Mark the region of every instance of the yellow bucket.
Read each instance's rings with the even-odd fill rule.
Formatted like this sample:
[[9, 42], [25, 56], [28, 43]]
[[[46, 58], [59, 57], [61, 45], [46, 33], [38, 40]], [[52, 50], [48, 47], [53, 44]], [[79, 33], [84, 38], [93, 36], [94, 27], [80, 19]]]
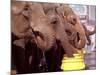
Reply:
[[84, 57], [85, 50], [83, 48], [82, 50], [78, 50], [77, 49], [78, 53], [73, 55], [75, 56], [73, 57], [68, 58], [66, 54], [64, 54], [62, 62], [61, 68], [63, 71], [74, 70], [81, 70], [85, 68]]

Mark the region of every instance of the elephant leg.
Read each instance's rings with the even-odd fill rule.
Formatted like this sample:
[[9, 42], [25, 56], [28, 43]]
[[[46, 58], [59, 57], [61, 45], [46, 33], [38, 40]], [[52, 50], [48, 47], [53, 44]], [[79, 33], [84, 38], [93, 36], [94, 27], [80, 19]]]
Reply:
[[[14, 60], [16, 68], [17, 74], [21, 74], [25, 73], [25, 50], [24, 49], [13, 44], [12, 47], [12, 54], [13, 56], [11, 57], [14, 57]], [[13, 59], [12, 58], [12, 60], [13, 60]], [[12, 62], [12, 64], [13, 64], [13, 63]]]

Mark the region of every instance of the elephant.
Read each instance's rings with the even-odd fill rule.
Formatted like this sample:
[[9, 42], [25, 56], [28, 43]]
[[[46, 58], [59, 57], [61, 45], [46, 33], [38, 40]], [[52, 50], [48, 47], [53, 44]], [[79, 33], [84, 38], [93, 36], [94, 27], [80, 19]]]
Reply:
[[[66, 41], [69, 40], [70, 37], [70, 39], [76, 41], [72, 38], [75, 38], [75, 36], [79, 33], [83, 35], [84, 37], [84, 38], [80, 36], [82, 40], [83, 41], [79, 44], [77, 41], [75, 44], [72, 44], [78, 46], [76, 48], [80, 48], [84, 47], [85, 43], [85, 36], [84, 29], [83, 32], [81, 31], [83, 30], [79, 30], [78, 28], [83, 29], [82, 27], [83, 26], [79, 26], [82, 24], [77, 24], [76, 26], [72, 26], [74, 25], [67, 20], [64, 20], [62, 14], [63, 16], [62, 12], [63, 14], [65, 7], [66, 9], [66, 13], [68, 13], [69, 12], [70, 14], [70, 10], [71, 12], [75, 13], [71, 10], [70, 9], [71, 8], [67, 6], [66, 8], [64, 5], [64, 9], [61, 10], [62, 5], [56, 6], [52, 4], [52, 7], [49, 7], [50, 4], [47, 5], [47, 3], [45, 7], [44, 6], [44, 11], [46, 11], [46, 13], [49, 17], [50, 18], [51, 17], [52, 21], [54, 20], [54, 24], [56, 22], [58, 22], [58, 21], [55, 21], [56, 19], [54, 18], [56, 18], [58, 17], [54, 15], [57, 15], [57, 13], [60, 19], [59, 21], [60, 22], [62, 21], [62, 24], [58, 23], [59, 24], [55, 24], [55, 27], [56, 29], [57, 27], [61, 29], [55, 31], [57, 35], [57, 31], [59, 34], [58, 33], [58, 37], [60, 33], [59, 30], [60, 32], [62, 28], [63, 30], [61, 33], [63, 32], [65, 34], [62, 35], [60, 35], [64, 37], [64, 38], [58, 39], [61, 40], [67, 38]], [[67, 49], [69, 48], [67, 47], [68, 43], [70, 42], [67, 42], [67, 45], [65, 44], [62, 45], [62, 46], [66, 45], [66, 50]], [[69, 38], [68, 34], [69, 35], [72, 34]], [[67, 52], [69, 52], [72, 50], [70, 49], [71, 50]], [[66, 31], [67, 35], [65, 33]], [[81, 44], [82, 46], [83, 47], [80, 46]], [[50, 8], [45, 8], [48, 7]], [[66, 35], [66, 37], [64, 36], [65, 35]], [[53, 12], [54, 14], [52, 14]], [[53, 23], [53, 22], [50, 22], [52, 23]], [[68, 47], [70, 48], [72, 47]], [[75, 51], [75, 47], [74, 50]], [[69, 55], [71, 55], [70, 53]], [[53, 15], [53, 18], [52, 16]], [[73, 36], [74, 34], [74, 37]]]
[[[44, 10], [42, 5], [39, 3], [33, 3], [29, 2], [25, 3], [25, 2], [23, 3], [22, 1], [21, 7], [19, 4], [17, 7], [13, 7], [13, 12], [15, 11], [16, 13], [16, 8], [17, 10], [19, 6], [20, 10], [17, 11], [17, 12], [19, 16], [17, 16], [15, 15], [12, 22], [12, 32], [17, 36], [22, 39], [18, 40], [17, 39], [14, 43], [24, 47], [25, 46], [26, 38], [27, 37], [29, 38], [30, 36], [32, 40], [32, 37], [34, 42], [35, 40], [35, 42], [40, 49], [45, 51], [46, 50], [50, 49], [54, 44], [55, 43], [55, 39], [60, 40], [63, 47], [65, 51], [68, 55], [69, 56], [73, 56], [72, 54], [76, 52], [75, 50], [77, 49], [75, 48], [68, 42], [68, 38], [66, 37], [68, 37], [65, 31], [64, 30], [63, 23], [61, 21], [60, 17], [61, 16], [59, 16], [54, 13], [54, 14], [52, 15], [57, 17], [57, 19], [56, 23], [57, 22], [59, 23], [56, 24], [53, 24], [52, 20], [53, 22], [53, 20], [52, 16], [48, 16], [53, 14], [50, 13], [46, 14]], [[22, 25], [18, 24], [17, 23], [21, 23], [23, 23]], [[18, 5], [16, 4], [18, 3], [14, 4], [14, 5]], [[16, 19], [18, 19], [17, 22], [16, 21]], [[55, 6], [57, 7], [60, 5]], [[55, 21], [55, 20], [54, 18], [54, 23]], [[38, 9], [40, 10], [35, 10]], [[14, 14], [16, 14], [15, 12]], [[58, 22], [58, 21], [60, 21], [60, 22]], [[13, 24], [14, 22], [15, 24]], [[18, 21], [19, 19], [19, 22]], [[23, 21], [25, 22], [22, 22]], [[20, 28], [17, 28], [18, 27]]]
[[[26, 64], [28, 68], [26, 69], [28, 70], [30, 65], [34, 64], [34, 60], [36, 60], [37, 60], [37, 61], [35, 68], [41, 66], [41, 64], [47, 66], [46, 63], [45, 59], [49, 61], [47, 61], [49, 64], [50, 60], [48, 58], [49, 51], [52, 51], [51, 54], [54, 52], [55, 54], [52, 55], [56, 57], [56, 58], [53, 58], [53, 60], [57, 60], [57, 61], [62, 59], [62, 57], [58, 56], [58, 57], [56, 55], [59, 55], [63, 56], [63, 52], [60, 51], [63, 51], [67, 54], [68, 57], [72, 57], [74, 53], [77, 53], [77, 49], [80, 49], [84, 47], [86, 43], [86, 39], [90, 33], [87, 33], [85, 29], [82, 25], [79, 18], [68, 5], [58, 4], [48, 4], [33, 2], [35, 3], [30, 2], [26, 2], [14, 1], [12, 4], [12, 11], [11, 9], [12, 15], [12, 19], [11, 17], [12, 22], [11, 29], [11, 33], [15, 36], [17, 36], [16, 40], [15, 37], [13, 43], [13, 44], [19, 47], [20, 47], [26, 51], [24, 51], [25, 60], [23, 61], [27, 61], [29, 62], [25, 62], [25, 66]], [[38, 51], [40, 51], [41, 59], [38, 60], [37, 59], [38, 59], [37, 55]], [[31, 70], [34, 69], [35, 71], [34, 67], [31, 66]], [[36, 69], [38, 70], [34, 72], [38, 72], [40, 70]], [[55, 59], [58, 58], [59, 57], [59, 58], [60, 59]], [[60, 52], [62, 53], [60, 54], [59, 52]], [[47, 57], [44, 56], [46, 55]], [[28, 45], [29, 44], [31, 45]], [[31, 48], [33, 49], [30, 49]], [[49, 65], [50, 67], [50, 64]]]
[[[60, 41], [58, 42], [57, 42], [57, 46], [56, 50], [54, 49], [51, 50], [46, 52], [46, 57], [47, 63], [50, 65], [48, 65], [50, 73], [52, 71], [61, 71], [60, 66], [61, 66], [61, 62], [63, 57], [63, 54], [66, 53], [68, 57], [72, 57], [72, 55], [78, 51], [75, 50], [77, 50], [74, 46], [69, 43], [69, 38], [71, 38], [67, 35], [69, 34], [66, 34], [66, 31], [70, 32], [71, 29], [71, 31], [75, 28], [72, 28], [72, 25], [68, 23], [67, 24], [67, 20], [65, 23], [63, 17], [59, 15], [56, 11], [57, 8], [59, 8], [59, 6], [55, 6], [55, 3], [54, 5], [52, 4], [46, 4], [46, 6], [43, 5], [44, 10], [45, 14], [49, 17], [51, 25], [52, 25], [54, 30], [55, 30], [56, 36], [55, 36], [57, 41]], [[66, 29], [64, 25], [66, 24]], [[73, 31], [73, 33], [75, 32], [77, 31]], [[73, 50], [72, 52], [72, 48], [74, 48]], [[49, 55], [53, 54], [52, 55], [52, 56]]]
[[[11, 26], [12, 42], [12, 57], [15, 56], [12, 60], [12, 61], [14, 60], [16, 63], [14, 64], [18, 63], [20, 63], [16, 65], [16, 66], [18, 73], [29, 73], [30, 68], [34, 69], [34, 72], [38, 72], [40, 71], [39, 68], [38, 64], [42, 63], [42, 60], [38, 58], [42, 58], [44, 57], [39, 57], [42, 54], [40, 53], [39, 52], [41, 48], [41, 50], [43, 53], [45, 49], [46, 50], [52, 47], [55, 40], [51, 38], [56, 38], [54, 37], [54, 33], [52, 29], [53, 28], [48, 27], [46, 28], [45, 29], [46, 25], [50, 26], [47, 20], [47, 18], [44, 13], [42, 9], [41, 4], [28, 2], [13, 1], [12, 4], [11, 12], [12, 12], [11, 18], [12, 22]], [[27, 46], [27, 43], [30, 42], [34, 44], [32, 44], [33, 46], [31, 47]], [[30, 67], [29, 67], [31, 63], [36, 66]], [[22, 58], [24, 60], [19, 60]], [[50, 32], [50, 34], [46, 33], [49, 32]], [[40, 55], [36, 55], [39, 53]], [[41, 33], [42, 31], [43, 33], [43, 34]], [[32, 53], [29, 52], [32, 51]], [[32, 48], [31, 50], [29, 49]], [[43, 60], [44, 63], [44, 58]], [[33, 72], [32, 69], [31, 71]], [[31, 7], [31, 11], [30, 9]], [[32, 54], [32, 58], [31, 56]], [[41, 10], [38, 10], [39, 9]], [[39, 30], [41, 31], [38, 31]]]
[[[89, 42], [90, 41], [89, 36], [90, 35], [94, 34], [95, 33], [95, 29], [92, 31], [87, 30], [85, 26], [83, 26], [79, 18], [73, 11], [71, 8], [71, 7], [68, 6], [70, 5], [61, 5], [58, 9], [57, 7], [57, 11], [59, 15], [63, 15], [62, 16], [65, 20], [65, 22], [66, 20], [68, 24], [69, 22], [71, 26], [71, 30], [69, 26], [68, 28], [68, 25], [64, 24], [66, 25], [64, 25], [66, 29], [64, 29], [68, 31], [69, 28], [69, 31], [73, 34], [69, 37], [70, 39], [71, 40], [75, 40], [70, 42], [72, 42], [72, 43], [74, 47], [79, 49], [84, 48], [84, 47], [86, 43], [86, 38]], [[75, 37], [76, 34], [76, 39]]]
[[[33, 72], [32, 70], [33, 68], [34, 72], [38, 72], [39, 71], [38, 68], [37, 68], [40, 61], [40, 57], [38, 57], [43, 55], [40, 53], [40, 49], [36, 47], [38, 46], [37, 45], [33, 43], [36, 41], [32, 40], [34, 37], [34, 33], [33, 35], [32, 28], [30, 26], [29, 18], [27, 17], [30, 12], [30, 11], [26, 9], [28, 9], [27, 4], [27, 2], [18, 1], [14, 1], [12, 2], [11, 15], [11, 28], [12, 44], [11, 42], [12, 46], [12, 67], [16, 67], [17, 73], [20, 74]], [[36, 66], [32, 66], [30, 67], [31, 63], [32, 64]], [[41, 55], [36, 55], [39, 53]], [[32, 60], [33, 59], [35, 60]]]
[[[69, 23], [70, 26], [71, 26], [71, 30], [70, 27], [68, 27], [68, 25], [66, 25], [66, 23], [64, 25], [65, 26], [65, 30], [67, 34], [68, 34], [67, 32], [69, 32], [70, 29], [70, 34], [71, 34], [70, 40], [73, 40], [71, 42], [75, 48], [78, 48], [79, 49], [83, 48], [85, 46], [85, 42], [87, 41], [85, 40], [85, 32], [80, 22], [80, 20], [79, 20], [78, 16], [73, 11], [68, 5], [62, 5], [59, 8], [57, 8], [57, 11], [59, 15], [61, 15], [64, 19], [65, 22]], [[73, 34], [74, 34], [74, 37], [73, 37]], [[76, 35], [76, 38], [75, 38], [75, 35]], [[75, 40], [75, 39], [77, 39]], [[72, 38], [71, 37], [72, 37]], [[74, 40], [74, 41], [73, 41]], [[76, 42], [75, 42], [76, 41]]]
[[37, 3], [32, 3], [34, 4], [30, 4], [30, 7], [32, 11], [30, 19], [30, 25], [34, 32], [35, 34], [36, 32], [36, 34], [35, 38], [33, 38], [37, 44], [40, 49], [43, 50], [47, 50], [52, 47], [55, 40], [54, 37], [55, 39], [54, 35], [55, 37], [54, 30], [53, 31], [52, 27], [49, 23], [49, 20], [47, 18], [47, 16], [46, 16], [42, 7], [41, 4]]
[[[49, 5], [47, 6], [47, 3], [46, 5], [45, 9], [43, 10], [47, 12], [45, 13], [50, 16], [48, 17], [52, 19], [49, 21], [53, 21], [51, 23], [55, 24], [53, 25], [58, 25], [59, 28], [63, 29], [64, 29], [68, 36], [67, 36], [61, 39], [63, 39], [67, 40], [65, 39], [66, 37], [68, 41], [69, 39], [69, 43], [73, 44], [71, 45], [78, 49], [80, 49], [84, 48], [85, 44], [86, 44], [86, 40], [90, 41], [88, 40], [89, 38], [89, 34], [91, 34], [91, 35], [95, 33], [95, 28], [93, 31], [89, 31], [85, 28], [87, 27], [83, 27], [82, 23], [81, 23], [79, 18], [68, 5], [67, 5], [63, 6], [63, 5], [58, 6], [53, 5], [55, 6], [52, 5], [54, 4], [51, 4], [52, 8], [51, 6], [47, 11], [47, 8], [46, 7], [49, 7]], [[61, 51], [57, 53], [54, 53], [59, 56], [57, 56], [58, 57], [60, 58], [55, 58], [55, 60], [54, 58], [55, 56], [56, 57], [55, 55], [53, 58], [53, 55], [52, 58], [50, 55], [49, 57], [49, 53], [47, 56], [50, 60], [50, 58], [53, 60], [51, 61], [57, 60], [54, 62], [59, 62], [59, 65], [55, 66], [57, 67], [56, 70], [61, 68], [58, 67], [61, 66], [61, 62], [63, 57], [62, 57], [64, 53], [62, 53], [64, 47], [63, 44], [59, 44], [61, 45], [59, 46], [57, 50]], [[65, 25], [63, 26], [65, 27], [61, 28], [59, 24], [61, 23], [58, 23], [62, 21], [64, 23], [60, 25]], [[57, 21], [57, 16], [54, 15], [57, 15], [58, 13], [58, 17], [59, 15], [61, 20], [62, 18], [62, 20]], [[65, 8], [62, 9], [62, 6]], [[56, 31], [57, 32], [60, 34], [60, 32]], [[50, 54], [51, 53], [53, 54], [51, 50]], [[52, 70], [52, 67], [49, 68]], [[60, 46], [63, 46], [63, 48], [61, 47]], [[69, 49], [68, 46], [67, 49]], [[61, 36], [63, 36], [62, 34]], [[60, 49], [62, 50], [59, 50]], [[49, 62], [50, 64], [50, 61]]]

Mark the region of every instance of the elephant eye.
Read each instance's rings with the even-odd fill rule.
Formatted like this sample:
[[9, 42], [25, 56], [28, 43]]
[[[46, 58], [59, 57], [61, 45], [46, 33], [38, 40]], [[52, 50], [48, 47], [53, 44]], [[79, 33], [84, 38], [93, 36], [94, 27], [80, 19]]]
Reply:
[[24, 8], [25, 11], [28, 11], [29, 10], [29, 6], [27, 4]]
[[25, 6], [24, 10], [28, 10], [27, 6], [26, 8]]
[[71, 31], [67, 30], [64, 31], [67, 33], [68, 37], [69, 36], [72, 34]]
[[57, 24], [58, 22], [57, 18], [54, 18], [51, 22], [51, 24]]
[[68, 19], [69, 23], [72, 23], [70, 24], [75, 25], [77, 21], [77, 18], [74, 16], [69, 16]]
[[73, 18], [73, 21], [76, 22], [77, 21], [76, 18]]
[[26, 5], [23, 10], [26, 12], [30, 12], [31, 10], [31, 8], [27, 5]]
[[51, 24], [57, 24], [57, 23], [56, 19], [55, 21], [51, 22]]
[[31, 10], [29, 6], [27, 4], [24, 8], [22, 13], [24, 16], [29, 18], [30, 13], [31, 15]]
[[71, 24], [75, 25], [77, 20], [75, 19], [77, 18], [73, 18], [71, 22]]

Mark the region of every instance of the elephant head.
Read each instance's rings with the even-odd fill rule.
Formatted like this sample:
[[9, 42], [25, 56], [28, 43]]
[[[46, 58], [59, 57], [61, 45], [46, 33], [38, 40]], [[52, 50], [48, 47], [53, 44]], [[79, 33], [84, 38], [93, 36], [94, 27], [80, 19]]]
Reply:
[[[84, 47], [86, 43], [86, 36], [85, 31], [79, 18], [73, 11], [69, 6], [70, 5], [62, 5], [58, 8], [57, 9], [58, 14], [62, 16], [65, 22], [69, 23], [67, 24], [66, 23], [64, 24], [66, 33], [70, 36], [69, 37], [70, 42], [75, 48], [80, 49]], [[67, 25], [69, 24], [70, 26]], [[70, 35], [69, 33], [70, 31]]]
[[[86, 44], [90, 45], [91, 44], [91, 40], [90, 40], [89, 36], [94, 34], [96, 31], [96, 26], [93, 31], [89, 31], [85, 26], [84, 24], [83, 26], [79, 18], [68, 5], [64, 5], [64, 7], [62, 4], [62, 7], [58, 8], [58, 11], [62, 9], [63, 9], [63, 15], [65, 19], [68, 23], [70, 23], [72, 29], [69, 28], [72, 33], [73, 31], [73, 34], [68, 38], [71, 38], [71, 41], [72, 39], [75, 40], [71, 42], [73, 42], [73, 44], [76, 48], [80, 49], [84, 47], [86, 43], [86, 40], [89, 42]], [[64, 28], [68, 28], [67, 27], [65, 24], [66, 27]], [[75, 37], [76, 34], [76, 39]]]
[[[43, 50], [47, 50], [51, 48], [55, 42], [55, 36], [54, 38], [55, 34], [54, 31], [51, 25], [50, 24], [48, 17], [45, 15], [42, 5], [39, 3], [34, 3], [30, 2], [28, 3], [27, 4], [28, 8], [30, 9], [31, 13], [25, 13], [27, 12], [23, 13], [29, 18], [30, 27], [32, 30], [34, 35], [33, 39], [33, 43], [34, 41], [40, 49]], [[25, 14], [30, 14], [28, 16]]]
[[[78, 16], [74, 14], [69, 14], [66, 19], [68, 23], [70, 23], [71, 26], [73, 26], [72, 29], [74, 32], [75, 33], [73, 37], [73, 34], [69, 37], [75, 41], [73, 42], [75, 47], [79, 49], [84, 48], [84, 47], [86, 43], [87, 40], [89, 42], [86, 44], [90, 45], [91, 44], [91, 40], [90, 40], [89, 36], [94, 34], [96, 31], [96, 26], [93, 31], [89, 31], [85, 26], [85, 25], [82, 24]], [[75, 35], [76, 33], [76, 37], [75, 39]], [[71, 30], [71, 29], [70, 28], [70, 30]]]

